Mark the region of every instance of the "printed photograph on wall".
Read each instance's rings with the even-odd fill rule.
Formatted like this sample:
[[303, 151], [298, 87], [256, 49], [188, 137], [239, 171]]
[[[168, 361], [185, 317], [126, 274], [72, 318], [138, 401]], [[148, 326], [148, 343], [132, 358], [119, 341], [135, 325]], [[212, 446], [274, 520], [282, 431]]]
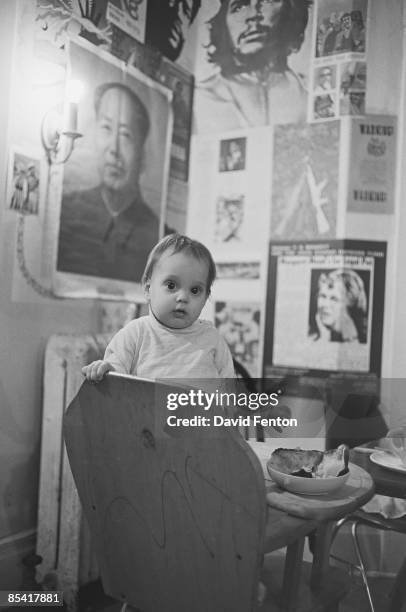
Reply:
[[173, 127], [173, 131], [171, 148], [170, 171], [170, 176], [183, 181], [187, 181], [189, 174], [189, 160], [190, 144], [192, 124], [192, 116], [194, 81], [193, 75], [173, 62], [164, 59], [161, 63], [158, 78], [161, 83], [166, 86], [172, 91]]
[[232, 355], [247, 371], [251, 377], [258, 377], [259, 373], [258, 350], [259, 346], [260, 324], [260, 313], [259, 304], [248, 302], [219, 301], [215, 303], [215, 325], [226, 341], [231, 351]]
[[11, 147], [9, 155], [9, 167], [7, 181], [7, 204], [9, 209], [25, 215], [38, 215], [39, 211], [40, 193], [40, 157], [29, 155], [21, 149], [15, 147]]
[[221, 196], [217, 199], [214, 238], [216, 242], [226, 243], [228, 242], [241, 241], [243, 229], [244, 215], [244, 195], [239, 194], [232, 196]]
[[380, 374], [382, 341], [385, 274], [386, 243], [348, 240], [334, 240], [325, 242], [283, 242], [271, 244], [268, 273], [264, 355], [264, 373], [268, 376], [274, 367], [290, 368], [311, 371], [339, 372], [344, 371]]
[[336, 228], [340, 133], [338, 120], [316, 124], [277, 126], [274, 131], [273, 172], [271, 226], [271, 238], [276, 239], [307, 239], [335, 236]]
[[322, 57], [336, 55], [340, 55], [346, 53], [365, 53], [366, 49], [366, 26], [367, 18], [368, 0], [325, 0], [317, 3], [317, 17], [316, 48], [315, 53], [316, 57]]
[[340, 115], [365, 115], [365, 110], [366, 82], [367, 78], [367, 69], [365, 61], [342, 62], [339, 67], [340, 73]]
[[337, 116], [336, 103], [336, 93], [323, 93], [325, 94], [318, 95], [314, 98], [313, 117], [314, 120], [327, 119], [333, 118]]
[[236, 2], [232, 0], [225, 0], [221, 3], [210, 1], [203, 4], [198, 16], [200, 28], [196, 72], [197, 86], [195, 94], [195, 132], [208, 133], [272, 124], [298, 122], [306, 119], [308, 78], [311, 52], [312, 2], [305, 0], [293, 0], [287, 3], [279, 2]]
[[246, 138], [236, 138], [234, 139], [220, 140], [220, 149], [219, 172], [228, 172], [245, 170], [245, 160]]
[[145, 36], [146, 12], [147, 0], [108, 0], [106, 12], [106, 18], [109, 22], [140, 42], [144, 44]]
[[315, 342], [321, 341], [332, 342], [354, 342], [366, 345], [368, 337], [368, 316], [369, 302], [370, 270], [364, 270], [347, 267], [345, 268], [315, 268], [311, 269], [310, 286], [309, 317], [309, 326], [308, 337]]
[[330, 64], [316, 67], [314, 71], [314, 89], [313, 94], [317, 96], [322, 96], [335, 90], [336, 84], [337, 73], [337, 69], [336, 65]]
[[89, 279], [94, 279], [93, 286], [100, 278], [139, 284], [148, 254], [163, 232], [172, 120], [169, 91], [130, 67], [126, 68], [110, 56], [84, 43], [71, 43], [69, 50], [70, 78], [85, 84], [83, 95], [77, 107], [77, 130], [83, 133], [69, 159], [63, 167], [63, 178], [56, 271], [87, 277], [84, 289], [89, 286]]

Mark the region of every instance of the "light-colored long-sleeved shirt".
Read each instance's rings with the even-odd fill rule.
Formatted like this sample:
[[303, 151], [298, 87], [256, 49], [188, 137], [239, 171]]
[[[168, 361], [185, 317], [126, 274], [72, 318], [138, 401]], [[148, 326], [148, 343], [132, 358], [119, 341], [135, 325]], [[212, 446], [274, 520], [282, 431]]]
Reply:
[[169, 378], [181, 379], [216, 378], [234, 378], [235, 376], [231, 353], [224, 339], [210, 321], [198, 320], [189, 327], [182, 329], [172, 329], [163, 325], [151, 314], [132, 321], [117, 333], [106, 348], [104, 359], [108, 361], [117, 372], [155, 380]]

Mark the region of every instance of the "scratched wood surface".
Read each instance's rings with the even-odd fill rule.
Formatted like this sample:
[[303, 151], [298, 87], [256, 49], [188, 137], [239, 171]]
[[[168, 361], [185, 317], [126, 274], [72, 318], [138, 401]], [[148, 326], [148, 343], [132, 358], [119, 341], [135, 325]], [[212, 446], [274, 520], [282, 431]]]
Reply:
[[231, 428], [168, 428], [164, 388], [151, 382], [114, 376], [109, 376], [96, 386], [85, 382], [65, 417], [64, 431], [72, 470], [97, 549], [105, 591], [117, 599], [125, 600], [145, 612], [172, 610], [179, 612], [222, 610], [246, 612], [253, 609], [259, 572], [266, 511], [264, 479], [258, 461], [239, 434]]

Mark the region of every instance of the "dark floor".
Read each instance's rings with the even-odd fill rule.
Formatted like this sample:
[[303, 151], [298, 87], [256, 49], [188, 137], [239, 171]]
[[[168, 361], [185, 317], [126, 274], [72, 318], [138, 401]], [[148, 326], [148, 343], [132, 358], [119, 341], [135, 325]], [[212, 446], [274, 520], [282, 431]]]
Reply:
[[[87, 593], [82, 588], [80, 604], [80, 612], [120, 612], [121, 603], [115, 602], [110, 598], [104, 596], [99, 582], [88, 586]], [[367, 596], [360, 577], [354, 575], [353, 580], [353, 587], [350, 592], [340, 605], [340, 612], [370, 612]], [[393, 579], [387, 578], [370, 578], [370, 582], [375, 612], [387, 612], [389, 599], [388, 597], [393, 583]], [[406, 605], [399, 612], [406, 612]]]

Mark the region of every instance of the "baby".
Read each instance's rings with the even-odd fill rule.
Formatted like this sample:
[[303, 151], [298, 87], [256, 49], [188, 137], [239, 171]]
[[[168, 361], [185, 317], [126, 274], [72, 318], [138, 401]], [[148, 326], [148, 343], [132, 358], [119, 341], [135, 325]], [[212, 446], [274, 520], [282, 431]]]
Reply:
[[182, 378], [235, 378], [231, 354], [224, 339], [210, 322], [198, 318], [209, 296], [216, 272], [215, 264], [208, 249], [201, 243], [179, 234], [172, 234], [162, 239], [153, 249], [148, 258], [142, 279], [145, 295], [149, 305], [149, 315], [133, 320], [117, 333], [106, 348], [104, 359], [95, 361], [81, 369], [87, 379], [94, 382], [100, 381], [109, 370], [151, 379]]
[[[172, 234], [162, 239], [153, 249], [148, 258], [142, 280], [146, 297], [149, 304], [149, 315], [133, 320], [117, 333], [106, 348], [104, 359], [95, 361], [81, 369], [88, 380], [95, 382], [100, 381], [109, 370], [151, 379], [166, 378], [204, 378], [208, 379], [217, 378], [234, 379], [235, 375], [231, 353], [224, 339], [210, 322], [198, 318], [209, 296], [216, 272], [215, 264], [208, 249], [201, 243], [179, 234]], [[263, 600], [267, 589], [260, 581], [257, 596], [259, 605]]]

